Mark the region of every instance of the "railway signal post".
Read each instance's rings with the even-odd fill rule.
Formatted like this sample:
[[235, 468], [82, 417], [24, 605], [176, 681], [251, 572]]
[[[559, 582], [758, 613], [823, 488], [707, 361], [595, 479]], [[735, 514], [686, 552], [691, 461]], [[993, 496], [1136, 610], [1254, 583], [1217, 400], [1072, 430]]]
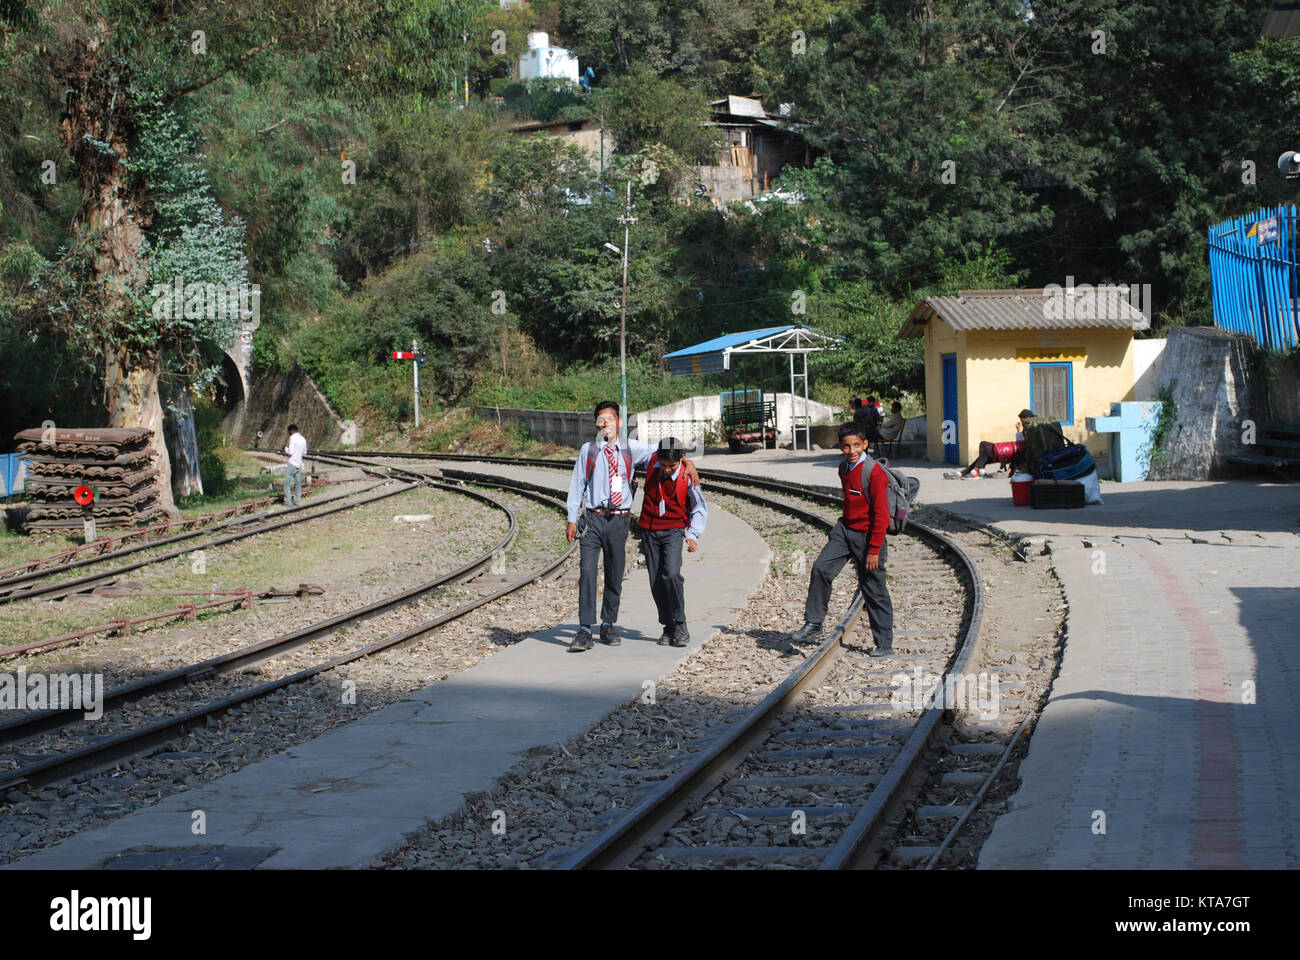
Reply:
[[396, 360], [413, 360], [413, 384], [414, 394], [415, 428], [419, 429], [420, 421], [419, 398], [420, 394], [418, 369], [420, 365], [427, 360], [427, 353], [420, 350], [418, 346], [418, 340], [412, 340], [412, 351], [392, 351], [392, 358]]

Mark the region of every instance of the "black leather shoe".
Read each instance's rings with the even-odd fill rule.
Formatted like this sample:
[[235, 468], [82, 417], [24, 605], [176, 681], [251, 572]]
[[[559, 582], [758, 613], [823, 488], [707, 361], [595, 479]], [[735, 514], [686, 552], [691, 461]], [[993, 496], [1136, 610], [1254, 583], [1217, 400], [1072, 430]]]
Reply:
[[591, 631], [584, 627], [579, 629], [574, 639], [568, 648], [568, 652], [579, 653], [592, 649], [593, 641]]
[[804, 644], [817, 642], [821, 640], [823, 635], [822, 624], [818, 623], [805, 622], [804, 625], [790, 636], [790, 640], [794, 643]]
[[672, 641], [674, 634], [674, 629], [672, 625], [666, 625], [661, 636], [658, 641], [658, 645], [663, 646], [668, 646]]
[[892, 646], [886, 647], [874, 647], [868, 650], [868, 656], [880, 658], [895, 656], [896, 652]]
[[685, 647], [689, 644], [690, 636], [685, 622], [681, 622], [676, 624], [671, 642], [672, 647]]
[[613, 646], [621, 645], [621, 641], [613, 624], [607, 624], [602, 626], [600, 634], [600, 639], [603, 644]]

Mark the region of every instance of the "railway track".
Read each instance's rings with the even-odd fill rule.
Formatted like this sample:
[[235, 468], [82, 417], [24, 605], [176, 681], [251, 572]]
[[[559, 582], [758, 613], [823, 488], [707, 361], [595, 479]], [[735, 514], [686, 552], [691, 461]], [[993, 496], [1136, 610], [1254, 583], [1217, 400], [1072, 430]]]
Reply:
[[[942, 744], [947, 756], [1002, 765], [1013, 744], [950, 742], [952, 707], [998, 702], [987, 681], [967, 673], [977, 655], [984, 610], [983, 585], [972, 560], [951, 538], [915, 521], [906, 536], [891, 540], [890, 574], [925, 592], [961, 596], [961, 611], [954, 622], [908, 622], [896, 631], [896, 646], [905, 657], [880, 661], [864, 656], [871, 637], [858, 597], [827, 639], [752, 709], [737, 711], [690, 747], [673, 773], [654, 784], [632, 805], [577, 848], [565, 852], [557, 863], [562, 869], [739, 866], [836, 869], [873, 867], [881, 858], [882, 846], [894, 842], [899, 813], [928, 777], [934, 747]], [[834, 520], [791, 502], [797, 500], [839, 510], [839, 497], [813, 486], [765, 480], [714, 470], [700, 470], [709, 492], [752, 501], [784, 512], [825, 530]], [[500, 464], [570, 469], [561, 461], [350, 453], [351, 462], [384, 458], [449, 461], [477, 459]], [[954, 806], [956, 824], [930, 862], [937, 862], [970, 813]], [[708, 825], [733, 823], [722, 843]], [[443, 467], [444, 477], [461, 474]]]
[[[280, 497], [268, 496], [228, 506], [212, 513], [177, 519], [168, 518], [142, 527], [115, 530], [111, 535], [102, 536], [91, 542], [69, 546], [55, 554], [32, 558], [22, 563], [0, 570], [0, 585], [29, 579], [29, 575], [68, 569], [81, 565], [82, 560], [120, 555], [134, 551], [162, 541], [169, 542], [178, 533], [202, 533], [239, 523], [241, 518], [257, 521], [272, 514], [279, 516], [312, 508], [318, 503], [314, 496], [318, 485], [312, 483], [303, 492], [303, 498], [312, 502], [285, 509], [274, 509]], [[347, 494], [354, 495], [364, 490]]]
[[[0, 791], [19, 786], [37, 787], [110, 765], [147, 752], [220, 714], [340, 666], [414, 642], [434, 630], [554, 572], [577, 547], [572, 543], [563, 553], [499, 589], [433, 617], [341, 653], [329, 651], [310, 667], [226, 696], [215, 698], [191, 709], [103, 737], [87, 737], [91, 742], [76, 748], [33, 759], [0, 773]], [[519, 527], [513, 510], [489, 495], [454, 484], [431, 483], [436, 487], [471, 496], [501, 509], [510, 520], [506, 534], [481, 555], [445, 574], [336, 616], [205, 661], [155, 675], [105, 691], [101, 705], [106, 712], [137, 704], [141, 699], [208, 683], [219, 677], [246, 670], [333, 635], [379, 613], [400, 607], [446, 584], [466, 580], [483, 571], [513, 542]], [[42, 711], [21, 716], [0, 725], [0, 743], [20, 743], [53, 730], [63, 734], [84, 721], [82, 709]], [[475, 477], [476, 485], [505, 491], [553, 506], [560, 506], [555, 492], [523, 489], [517, 485]]]
[[[216, 525], [159, 539], [130, 544], [110, 553], [85, 557], [59, 567], [45, 568], [11, 577], [0, 583], [0, 605], [36, 598], [52, 600], [87, 591], [111, 581], [124, 574], [198, 550], [206, 550], [294, 525], [333, 515], [416, 489], [419, 484], [407, 481], [365, 496], [383, 484], [377, 483], [356, 492], [278, 511], [268, 512], [250, 517], [237, 517]], [[109, 562], [133, 553], [156, 550], [177, 543], [187, 544], [100, 572], [73, 578], [59, 579], [67, 571]], [[232, 527], [230, 532], [196, 542], [189, 542]]]
[[[826, 640], [757, 705], [719, 725], [674, 773], [560, 864], [563, 869], [611, 868], [648, 865], [775, 866], [838, 868], [869, 866], [874, 846], [924, 768], [927, 749], [940, 733], [943, 709], [898, 708], [894, 678], [904, 666], [933, 678], [963, 672], [973, 653], [982, 618], [982, 593], [977, 576], [960, 549], [944, 536], [918, 523], [914, 534], [934, 551], [932, 557], [903, 556], [903, 537], [891, 545], [890, 571], [923, 583], [945, 575], [968, 588], [955, 650], [949, 638], [922, 638], [901, 629], [895, 643], [906, 658], [883, 663], [865, 655], [872, 641], [858, 596]], [[824, 530], [833, 525], [826, 517], [718, 480], [713, 471], [709, 490], [774, 506]], [[716, 819], [736, 823], [723, 843], [709, 841], [718, 831], [701, 829], [701, 822]]]

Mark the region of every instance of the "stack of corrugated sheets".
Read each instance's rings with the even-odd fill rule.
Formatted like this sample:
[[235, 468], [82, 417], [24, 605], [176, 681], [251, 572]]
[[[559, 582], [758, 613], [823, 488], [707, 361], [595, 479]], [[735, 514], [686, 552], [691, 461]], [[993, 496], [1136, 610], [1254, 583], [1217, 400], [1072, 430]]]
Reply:
[[150, 520], [159, 513], [157, 473], [153, 460], [152, 431], [142, 428], [102, 428], [44, 429], [36, 428], [17, 433], [18, 448], [31, 465], [25, 488], [33, 503], [26, 513], [25, 526], [29, 529], [80, 529], [86, 512], [72, 497], [77, 486], [86, 485], [97, 489], [99, 497], [90, 509], [98, 527], [129, 526]]

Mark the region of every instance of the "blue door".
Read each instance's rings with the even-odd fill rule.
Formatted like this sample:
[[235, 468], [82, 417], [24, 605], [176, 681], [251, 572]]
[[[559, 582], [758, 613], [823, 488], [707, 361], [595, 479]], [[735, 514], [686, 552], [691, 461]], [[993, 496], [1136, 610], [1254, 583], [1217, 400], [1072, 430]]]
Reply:
[[941, 354], [942, 366], [943, 416], [944, 422], [941, 426], [941, 435], [945, 440], [950, 437], [953, 442], [944, 444], [944, 458], [947, 463], [958, 464], [959, 460], [957, 429], [958, 415], [957, 370], [956, 358], [955, 354]]

